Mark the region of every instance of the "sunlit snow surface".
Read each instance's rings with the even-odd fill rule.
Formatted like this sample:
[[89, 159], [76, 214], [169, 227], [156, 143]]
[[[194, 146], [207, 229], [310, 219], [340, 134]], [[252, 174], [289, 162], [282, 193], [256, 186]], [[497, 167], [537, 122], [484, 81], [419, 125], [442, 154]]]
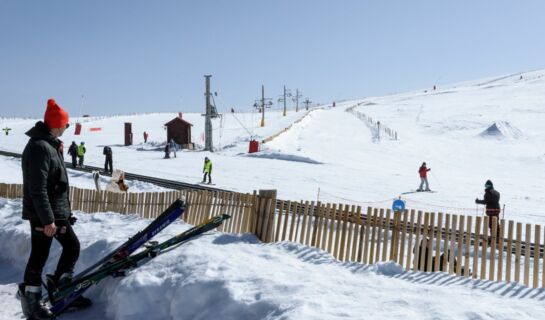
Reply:
[[[291, 243], [260, 244], [254, 236], [209, 233], [150, 261], [132, 272], [125, 278], [107, 279], [88, 292], [96, 304], [88, 310], [63, 315], [63, 319], [261, 319], [532, 319], [539, 319], [545, 310], [545, 293], [510, 284], [468, 280], [447, 275], [404, 272], [395, 263], [382, 263], [371, 266], [349, 263], [340, 263], [322, 251]], [[0, 232], [0, 249], [2, 253], [0, 283], [0, 319], [17, 319], [21, 317], [19, 304], [14, 295], [17, 281], [21, 279], [29, 248], [29, 225], [20, 219], [21, 201], [0, 200], [0, 218], [3, 222]], [[77, 212], [78, 222], [75, 229], [81, 240], [83, 250], [77, 268], [81, 270], [150, 222], [131, 215], [120, 215], [112, 213], [83, 214]], [[185, 230], [190, 226], [178, 221], [163, 231], [157, 239], [162, 240]], [[55, 244], [45, 271], [52, 272], [60, 250]]]
[[[214, 119], [214, 141], [216, 152], [178, 151], [176, 159], [163, 159], [162, 147], [167, 137], [163, 125], [177, 114], [154, 114], [85, 119], [82, 136], [75, 137], [71, 128], [63, 138], [67, 146], [73, 141], [86, 141], [88, 165], [103, 166], [102, 146], [111, 145], [114, 153], [114, 167], [130, 172], [192, 183], [201, 180], [203, 160], [206, 155], [214, 162], [212, 177], [217, 187], [245, 192], [261, 189], [277, 189], [279, 198], [289, 200], [315, 200], [390, 207], [393, 198], [419, 186], [418, 167], [424, 160], [430, 168], [430, 185], [437, 193], [401, 195], [409, 208], [473, 215], [482, 213], [473, 200], [482, 196], [484, 182], [490, 178], [501, 193], [501, 205], [506, 204], [505, 219], [545, 224], [542, 207], [545, 200], [543, 189], [545, 157], [545, 71], [537, 71], [464, 83], [443, 88], [337, 103], [335, 107], [316, 108], [309, 113], [289, 111], [286, 118], [278, 111], [268, 112], [264, 129], [259, 126], [260, 115], [253, 113], [224, 114], [223, 120]], [[392, 262], [371, 266], [339, 263], [323, 252], [291, 243], [261, 244], [251, 235], [227, 235], [213, 232], [149, 262], [125, 278], [107, 280], [88, 293], [95, 303], [92, 309], [62, 316], [66, 319], [355, 319], [540, 319], [545, 310], [544, 292], [510, 284], [468, 280], [447, 275], [404, 272]], [[0, 298], [0, 319], [16, 319], [21, 317], [14, 295], [16, 282], [20, 281], [29, 250], [29, 232], [27, 223], [20, 220], [20, 200], [8, 201], [0, 199]], [[76, 229], [83, 247], [78, 269], [84, 268], [149, 222], [133, 216], [123, 216], [113, 213], [84, 214], [77, 212], [79, 219]], [[10, 136], [0, 135], [0, 149], [21, 153], [28, 138], [24, 134], [36, 120], [0, 119], [0, 127], [11, 127]], [[378, 142], [365, 124], [346, 109], [359, 103], [354, 111], [366, 114], [398, 132], [399, 141], [382, 136]], [[0, 156], [0, 182], [21, 183], [20, 160]], [[248, 142], [252, 137], [260, 141], [283, 130], [299, 119], [289, 130], [261, 147], [262, 153], [247, 155]], [[201, 146], [204, 121], [200, 114], [184, 114], [184, 119], [192, 123], [193, 140]], [[93, 189], [89, 174], [70, 172], [71, 185]], [[132, 122], [135, 146], [123, 147], [123, 122]], [[130, 180], [131, 192], [156, 191], [162, 189]], [[161, 233], [162, 239], [189, 227], [180, 221]], [[46, 272], [50, 272], [59, 251], [55, 245]], [[146, 145], [141, 136], [144, 129], [151, 134]], [[90, 132], [89, 127], [102, 127], [100, 132]], [[77, 107], [63, 106], [71, 113]]]

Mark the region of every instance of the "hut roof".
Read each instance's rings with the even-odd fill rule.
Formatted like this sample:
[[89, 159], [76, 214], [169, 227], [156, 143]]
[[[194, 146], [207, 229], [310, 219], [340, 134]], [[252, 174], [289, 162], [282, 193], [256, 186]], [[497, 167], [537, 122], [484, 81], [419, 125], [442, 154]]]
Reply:
[[190, 126], [194, 126], [192, 124], [178, 117], [176, 117], [163, 125], [168, 126], [173, 123], [178, 121], [182, 123], [186, 124]]

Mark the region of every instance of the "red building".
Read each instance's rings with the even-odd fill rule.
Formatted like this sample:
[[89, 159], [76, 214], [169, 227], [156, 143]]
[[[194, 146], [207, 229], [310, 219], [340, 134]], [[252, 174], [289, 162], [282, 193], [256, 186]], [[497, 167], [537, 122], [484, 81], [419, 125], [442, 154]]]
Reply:
[[191, 128], [193, 125], [188, 122], [184, 120], [179, 116], [166, 123], [165, 125], [167, 132], [167, 141], [169, 142], [174, 138], [175, 143], [183, 147], [187, 148], [191, 148], [192, 144], [191, 139]]

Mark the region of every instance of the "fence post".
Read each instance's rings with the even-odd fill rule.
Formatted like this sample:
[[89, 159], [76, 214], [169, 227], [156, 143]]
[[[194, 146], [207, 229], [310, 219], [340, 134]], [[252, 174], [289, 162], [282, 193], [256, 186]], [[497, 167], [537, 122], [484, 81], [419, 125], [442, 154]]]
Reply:
[[533, 268], [533, 287], [537, 289], [539, 281], [538, 277], [539, 271], [540, 247], [540, 241], [541, 235], [540, 237], [541, 226], [539, 225], [535, 225], [535, 238], [533, 254], [533, 263], [534, 261]]
[[[258, 212], [257, 217], [258, 221], [257, 225], [261, 227], [261, 230], [257, 230], [257, 233], [261, 236], [260, 239], [263, 242], [270, 242], [274, 241], [274, 215], [276, 211], [276, 206], [277, 190], [259, 190], [259, 195]], [[270, 205], [266, 205], [269, 203], [266, 203], [270, 201]]]

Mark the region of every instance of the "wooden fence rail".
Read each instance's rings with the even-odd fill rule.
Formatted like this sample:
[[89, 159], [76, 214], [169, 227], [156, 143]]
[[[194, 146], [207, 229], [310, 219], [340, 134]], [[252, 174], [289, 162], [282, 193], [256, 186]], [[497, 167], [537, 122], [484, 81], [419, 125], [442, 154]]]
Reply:
[[274, 241], [291, 241], [325, 250], [341, 261], [357, 262], [370, 264], [382, 261], [395, 261], [407, 270], [434, 271], [442, 271], [462, 277], [496, 281], [515, 281], [534, 288], [545, 286], [545, 267], [543, 251], [538, 249], [541, 243], [545, 243], [545, 232], [540, 225], [524, 224], [494, 218], [416, 211], [392, 212], [388, 209], [370, 208], [364, 210], [360, 207], [339, 204], [278, 201], [275, 223], [271, 230]]
[[[530, 287], [545, 287], [545, 266], [542, 246], [545, 242], [545, 233], [540, 225], [525, 224], [493, 218], [407, 210], [403, 212], [392, 212], [388, 209], [376, 208], [364, 208], [342, 204], [286, 201], [276, 199], [276, 192], [271, 191], [249, 194], [216, 191], [186, 190], [156, 193], [118, 193], [100, 192], [71, 187], [72, 209], [87, 212], [113, 211], [123, 213], [135, 213], [147, 218], [156, 217], [177, 198], [186, 197], [187, 210], [181, 218], [192, 225], [217, 213], [227, 213], [233, 217], [220, 227], [223, 232], [256, 234], [263, 242], [290, 241], [321, 249], [328, 252], [341, 261], [370, 264], [382, 261], [394, 261], [407, 270], [418, 270], [427, 272], [442, 271], [462, 277], [495, 281], [515, 281]], [[0, 184], [0, 197], [13, 198], [22, 198], [22, 186], [14, 184]]]
[[[86, 212], [106, 212], [110, 211], [125, 214], [137, 214], [145, 218], [155, 218], [167, 208], [173, 202], [179, 198], [185, 198], [186, 204], [186, 211], [181, 218], [191, 224], [195, 224], [214, 215], [221, 213], [229, 214], [232, 218], [226, 221], [218, 230], [233, 233], [253, 233], [259, 235], [263, 233], [261, 230], [257, 231], [254, 220], [265, 213], [255, 211], [259, 204], [267, 200], [254, 194], [244, 194], [240, 193], [194, 190], [185, 189], [177, 191], [145, 193], [117, 193], [70, 187], [71, 209]], [[23, 193], [21, 184], [8, 184], [0, 183], [0, 197], [9, 198], [22, 198]]]

